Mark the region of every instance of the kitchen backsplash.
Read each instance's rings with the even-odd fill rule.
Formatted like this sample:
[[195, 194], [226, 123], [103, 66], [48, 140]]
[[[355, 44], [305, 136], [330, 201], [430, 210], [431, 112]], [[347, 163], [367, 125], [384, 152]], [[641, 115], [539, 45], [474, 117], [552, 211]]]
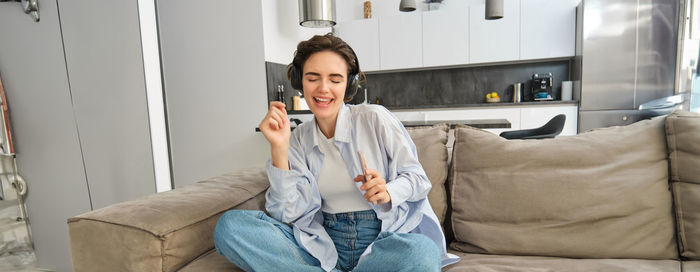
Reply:
[[[560, 100], [561, 82], [570, 79], [570, 60], [564, 60], [546, 62], [510, 64], [417, 71], [372, 73], [366, 75], [367, 79], [366, 86], [368, 95], [368, 102], [373, 103], [378, 99], [380, 103], [388, 108], [430, 107], [445, 107], [484, 103], [486, 93], [497, 92], [500, 96], [502, 102], [512, 102], [513, 83], [519, 82], [524, 83], [523, 90], [523, 101], [531, 101], [530, 86], [529, 81], [534, 73], [553, 73], [553, 96], [555, 100]], [[276, 85], [284, 84], [285, 99], [291, 106], [291, 97], [298, 92], [292, 89], [286, 77], [286, 65], [266, 61], [268, 101], [275, 100], [277, 96]], [[351, 103], [356, 104], [364, 101], [364, 92], [361, 88]]]

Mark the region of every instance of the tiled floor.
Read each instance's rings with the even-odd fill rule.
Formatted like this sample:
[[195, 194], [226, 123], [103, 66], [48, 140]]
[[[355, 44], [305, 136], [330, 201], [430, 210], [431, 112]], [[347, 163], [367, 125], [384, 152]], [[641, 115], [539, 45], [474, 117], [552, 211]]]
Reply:
[[27, 226], [23, 220], [22, 222], [17, 199], [7, 200], [0, 200], [0, 271], [10, 271], [14, 272], [25, 271], [49, 271], [36, 268], [36, 259], [28, 233]]

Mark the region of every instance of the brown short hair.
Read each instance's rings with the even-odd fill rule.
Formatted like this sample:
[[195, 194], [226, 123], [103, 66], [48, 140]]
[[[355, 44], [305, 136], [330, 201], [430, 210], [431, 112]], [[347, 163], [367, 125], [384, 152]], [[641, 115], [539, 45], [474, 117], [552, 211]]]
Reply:
[[338, 54], [345, 60], [348, 68], [348, 81], [349, 85], [346, 89], [344, 101], [348, 102], [352, 99], [356, 92], [356, 88], [351, 88], [350, 83], [354, 75], [358, 75], [358, 84], [365, 81], [364, 73], [360, 71], [359, 62], [355, 53], [349, 45], [340, 38], [335, 36], [331, 32], [324, 35], [316, 35], [308, 40], [299, 43], [295, 52], [293, 61], [287, 67], [287, 78], [292, 81], [292, 85], [296, 88], [295, 81], [301, 84], [301, 78], [303, 70], [303, 66], [310, 56], [317, 52], [326, 51], [330, 51]]

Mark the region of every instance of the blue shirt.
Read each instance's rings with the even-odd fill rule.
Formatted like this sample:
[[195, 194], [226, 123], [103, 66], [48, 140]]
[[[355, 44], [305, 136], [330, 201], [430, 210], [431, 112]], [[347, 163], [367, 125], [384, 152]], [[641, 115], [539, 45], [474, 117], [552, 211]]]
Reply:
[[[374, 105], [344, 105], [339, 109], [334, 137], [341, 154], [352, 177], [363, 173], [358, 153], [358, 149], [364, 154], [368, 168], [375, 169], [387, 181], [386, 186], [392, 201], [384, 204], [371, 205], [382, 223], [381, 230], [399, 233], [421, 233], [432, 239], [441, 250], [443, 266], [459, 261], [455, 255], [447, 254], [444, 235], [441, 226], [428, 201], [427, 196], [432, 186], [418, 160], [415, 146], [406, 130], [397, 118], [382, 106]], [[267, 172], [270, 183], [270, 187], [266, 193], [266, 208], [272, 217], [292, 226], [296, 242], [311, 255], [319, 260], [323, 269], [329, 271], [335, 267], [338, 257], [333, 243], [323, 226], [322, 201], [317, 182], [323, 163], [324, 154], [320, 151], [316, 135], [316, 121], [314, 120], [299, 125], [291, 135], [288, 155], [290, 170], [283, 170], [273, 166], [271, 160], [267, 162]], [[355, 186], [359, 189], [362, 184], [358, 182]], [[372, 250], [370, 246], [364, 255]]]

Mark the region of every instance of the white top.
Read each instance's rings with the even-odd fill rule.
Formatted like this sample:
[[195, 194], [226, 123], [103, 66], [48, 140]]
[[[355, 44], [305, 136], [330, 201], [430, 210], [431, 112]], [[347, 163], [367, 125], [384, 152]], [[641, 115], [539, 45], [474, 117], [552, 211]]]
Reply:
[[322, 201], [321, 211], [332, 214], [368, 210], [373, 208], [363, 196], [363, 192], [359, 190], [354, 180], [354, 176], [349, 173], [347, 167], [333, 138], [326, 138], [317, 126], [316, 131], [320, 151], [324, 154], [321, 170], [317, 180]]

